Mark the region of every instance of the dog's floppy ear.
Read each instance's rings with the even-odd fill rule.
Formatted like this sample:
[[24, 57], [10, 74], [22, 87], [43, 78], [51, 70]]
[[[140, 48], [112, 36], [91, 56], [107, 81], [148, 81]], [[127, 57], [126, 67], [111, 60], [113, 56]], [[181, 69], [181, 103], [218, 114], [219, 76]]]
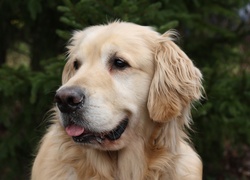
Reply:
[[155, 121], [161, 122], [165, 122], [180, 115], [184, 109], [184, 108], [188, 106], [192, 101], [197, 100], [201, 97], [201, 91], [202, 87], [201, 82], [202, 76], [199, 70], [194, 66], [192, 62], [184, 52], [173, 42], [173, 38], [170, 37], [175, 34], [173, 31], [168, 31], [160, 37], [157, 47], [155, 51], [154, 59], [155, 63], [155, 70], [150, 89], [149, 93], [148, 106], [150, 117]]

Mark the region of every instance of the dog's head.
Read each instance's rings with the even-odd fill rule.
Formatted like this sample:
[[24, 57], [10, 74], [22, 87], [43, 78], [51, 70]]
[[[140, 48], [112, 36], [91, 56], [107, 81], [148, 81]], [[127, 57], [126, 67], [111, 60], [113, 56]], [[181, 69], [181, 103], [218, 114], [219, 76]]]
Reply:
[[173, 42], [171, 38], [171, 32], [161, 35], [150, 28], [129, 23], [116, 22], [106, 25], [94, 26], [81, 31], [75, 32], [68, 47], [69, 51], [68, 59], [63, 72], [62, 81], [63, 85], [58, 90], [55, 97], [59, 111], [61, 124], [63, 125], [67, 134], [72, 137], [75, 142], [82, 144], [86, 144], [104, 150], [116, 150], [122, 148], [135, 138], [142, 137], [146, 134], [144, 128], [148, 121], [155, 121], [166, 122], [180, 115], [184, 109], [188, 107], [191, 102], [198, 99], [201, 95], [201, 74], [188, 57]]

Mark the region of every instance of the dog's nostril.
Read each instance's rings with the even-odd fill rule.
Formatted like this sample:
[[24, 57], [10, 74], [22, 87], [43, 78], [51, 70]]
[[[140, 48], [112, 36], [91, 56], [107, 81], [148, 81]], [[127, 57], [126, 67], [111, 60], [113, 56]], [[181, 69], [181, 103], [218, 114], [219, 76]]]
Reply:
[[67, 101], [67, 103], [73, 106], [76, 105], [80, 104], [83, 100], [83, 96], [75, 95], [71, 95], [73, 96], [69, 96], [66, 101]]
[[67, 88], [59, 89], [54, 98], [54, 100], [57, 104], [58, 107], [60, 111], [66, 113], [70, 113], [76, 110], [81, 108], [83, 106], [81, 106], [84, 102], [85, 98], [84, 94], [81, 88], [77, 87], [65, 87]]

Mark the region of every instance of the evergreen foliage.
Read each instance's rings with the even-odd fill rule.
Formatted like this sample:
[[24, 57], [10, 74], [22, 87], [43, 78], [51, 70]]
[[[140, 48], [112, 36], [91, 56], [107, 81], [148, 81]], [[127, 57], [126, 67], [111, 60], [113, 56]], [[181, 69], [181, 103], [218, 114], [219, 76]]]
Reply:
[[[196, 104], [193, 111], [194, 127], [194, 132], [190, 132], [197, 150], [203, 160], [204, 166], [204, 179], [249, 179], [245, 172], [250, 171], [245, 162], [250, 151], [250, 70], [249, 65], [250, 45], [250, 22], [243, 21], [238, 14], [238, 10], [246, 5], [247, 1], [228, 0], [224, 2], [198, 0], [186, 1], [162, 0], [158, 1], [148, 0], [105, 0], [101, 1], [93, 0], [65, 0], [61, 2], [25, 0], [12, 2], [5, 0], [1, 5], [4, 10], [0, 13], [4, 20], [0, 22], [1, 34], [7, 34], [0, 39], [4, 43], [0, 48], [0, 87], [0, 179], [28, 179], [32, 161], [32, 155], [38, 142], [48, 123], [46, 112], [52, 107], [54, 92], [60, 85], [61, 72], [64, 64], [63, 49], [71, 34], [76, 29], [82, 29], [90, 25], [103, 24], [111, 21], [118, 20], [134, 22], [143, 25], [152, 26], [162, 33], [171, 28], [177, 29], [180, 35], [178, 43], [188, 55], [201, 70], [204, 76], [205, 98], [201, 102]], [[2, 62], [6, 60], [6, 52], [14, 48], [14, 44], [21, 41], [27, 43], [30, 48], [29, 54], [31, 61], [30, 65], [14, 68]], [[23, 11], [19, 11], [18, 7], [22, 7]]]

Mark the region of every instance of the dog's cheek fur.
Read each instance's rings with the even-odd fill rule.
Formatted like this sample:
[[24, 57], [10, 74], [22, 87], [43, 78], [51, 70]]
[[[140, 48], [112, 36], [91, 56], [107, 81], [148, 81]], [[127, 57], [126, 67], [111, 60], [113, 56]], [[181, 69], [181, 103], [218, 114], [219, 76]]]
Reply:
[[71, 62], [72, 61], [68, 60], [65, 65], [64, 70], [63, 68], [62, 79], [62, 84], [64, 84], [73, 76], [74, 72], [73, 65], [71, 67]]
[[192, 62], [184, 52], [172, 41], [170, 37], [172, 32], [168, 32], [160, 37], [159, 43], [158, 47], [155, 52], [155, 73], [151, 85], [149, 94], [148, 105], [150, 116], [153, 120], [161, 122], [165, 122], [170, 119], [174, 118], [180, 115], [185, 108], [193, 101], [197, 100], [201, 97], [201, 93], [202, 87], [201, 82], [202, 76], [199, 70], [194, 66]]

